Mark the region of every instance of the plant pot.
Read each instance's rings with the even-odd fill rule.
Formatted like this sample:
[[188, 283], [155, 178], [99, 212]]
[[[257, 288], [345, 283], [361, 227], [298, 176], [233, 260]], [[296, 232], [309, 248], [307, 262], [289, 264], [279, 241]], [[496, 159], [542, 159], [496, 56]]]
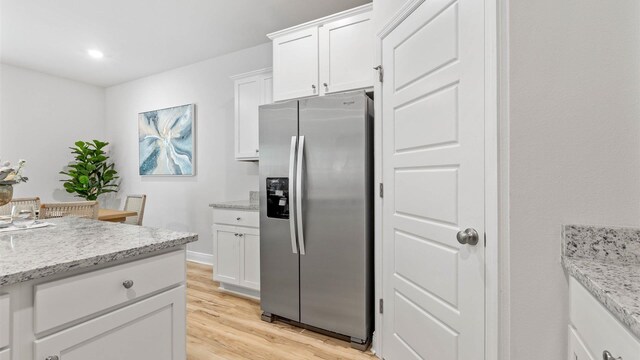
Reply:
[[11, 185], [0, 185], [0, 206], [2, 206], [7, 204], [12, 200], [13, 192], [13, 186]]

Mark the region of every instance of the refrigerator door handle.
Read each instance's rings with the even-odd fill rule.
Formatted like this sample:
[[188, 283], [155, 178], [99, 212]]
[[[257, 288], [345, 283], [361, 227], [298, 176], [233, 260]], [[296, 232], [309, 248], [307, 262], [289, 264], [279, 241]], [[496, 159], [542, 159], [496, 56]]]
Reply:
[[304, 151], [305, 137], [300, 135], [299, 140], [297, 159], [296, 189], [296, 217], [298, 233], [298, 242], [301, 255], [305, 255], [306, 251], [305, 252], [304, 232], [302, 210], [303, 186], [302, 172], [304, 156]]
[[296, 146], [297, 140], [297, 136], [292, 136], [291, 139], [290, 151], [289, 166], [289, 174], [288, 189], [290, 198], [289, 201], [289, 211], [290, 217], [289, 221], [290, 225], [290, 231], [292, 250], [294, 254], [298, 254], [296, 237], [295, 208], [295, 189], [294, 185], [295, 183], [294, 179], [295, 175]]

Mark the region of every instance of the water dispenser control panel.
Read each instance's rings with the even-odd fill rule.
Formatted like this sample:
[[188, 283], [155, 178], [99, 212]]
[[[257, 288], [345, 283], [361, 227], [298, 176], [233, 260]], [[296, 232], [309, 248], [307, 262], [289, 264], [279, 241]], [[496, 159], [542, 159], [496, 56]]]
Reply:
[[286, 176], [281, 178], [266, 178], [267, 217], [272, 218], [289, 219], [289, 180]]

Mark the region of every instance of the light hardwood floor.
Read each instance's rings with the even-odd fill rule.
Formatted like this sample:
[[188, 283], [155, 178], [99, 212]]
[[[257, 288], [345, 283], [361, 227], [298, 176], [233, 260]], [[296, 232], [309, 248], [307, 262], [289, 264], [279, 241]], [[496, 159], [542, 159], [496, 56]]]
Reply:
[[259, 302], [234, 296], [218, 290], [218, 283], [212, 280], [212, 268], [209, 266], [188, 262], [187, 297], [187, 346], [188, 360], [246, 359], [257, 360], [272, 360], [339, 359], [370, 360], [377, 359], [369, 350], [365, 353], [349, 348], [349, 343], [279, 322], [270, 324], [260, 320], [260, 307]]

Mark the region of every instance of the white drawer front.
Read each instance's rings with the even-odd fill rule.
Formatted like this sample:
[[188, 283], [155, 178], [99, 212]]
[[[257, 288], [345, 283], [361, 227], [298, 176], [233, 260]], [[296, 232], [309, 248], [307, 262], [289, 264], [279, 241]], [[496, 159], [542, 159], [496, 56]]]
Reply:
[[574, 278], [570, 276], [570, 319], [577, 332], [590, 352], [593, 358], [598, 359], [602, 358], [603, 351], [608, 350], [615, 358], [620, 357], [625, 360], [636, 360], [640, 359], [640, 342], [619, 321]]
[[213, 212], [213, 219], [214, 223], [227, 225], [238, 226], [252, 227], [259, 228], [259, 212], [255, 211], [242, 211], [236, 210], [214, 209]]
[[11, 354], [10, 349], [5, 349], [7, 350], [0, 351], [0, 360], [11, 360]]
[[[81, 318], [85, 317], [185, 281], [185, 252], [181, 250], [136, 261], [35, 286], [34, 320], [35, 332], [39, 333]], [[133, 281], [132, 286], [128, 289], [123, 285], [127, 281]]]
[[[3, 348], [9, 345], [10, 321], [10, 298], [8, 294], [3, 294], [5, 295], [0, 295], [0, 348]], [[0, 359], [2, 359], [1, 355]]]
[[114, 360], [121, 359], [185, 360], [185, 330], [186, 326], [185, 315], [185, 289], [183, 285], [91, 320], [35, 341], [34, 342], [34, 359], [41, 360], [54, 355], [63, 360]]

